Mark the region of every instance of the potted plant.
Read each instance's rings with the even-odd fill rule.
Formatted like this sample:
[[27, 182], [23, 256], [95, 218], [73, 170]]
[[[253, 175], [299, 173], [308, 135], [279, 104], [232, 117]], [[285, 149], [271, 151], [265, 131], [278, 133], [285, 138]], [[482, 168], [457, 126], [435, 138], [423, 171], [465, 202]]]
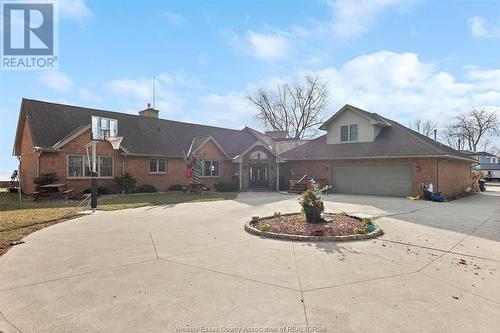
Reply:
[[300, 203], [305, 214], [307, 223], [321, 223], [321, 214], [324, 210], [323, 198], [327, 193], [331, 186], [327, 186], [320, 188], [314, 180], [311, 180], [312, 188], [304, 192], [300, 200]]
[[368, 232], [372, 232], [376, 230], [375, 226], [372, 222], [371, 218], [363, 218], [363, 223], [365, 224], [367, 231]]

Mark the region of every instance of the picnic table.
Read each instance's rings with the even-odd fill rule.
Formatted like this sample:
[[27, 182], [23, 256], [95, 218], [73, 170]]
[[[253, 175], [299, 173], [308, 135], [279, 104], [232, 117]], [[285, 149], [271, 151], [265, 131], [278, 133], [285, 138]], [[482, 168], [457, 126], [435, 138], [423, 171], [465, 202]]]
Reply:
[[68, 187], [67, 183], [61, 183], [59, 184], [49, 184], [41, 186], [38, 191], [32, 192], [35, 197], [35, 201], [41, 198], [62, 198], [67, 200], [68, 198], [74, 190]]

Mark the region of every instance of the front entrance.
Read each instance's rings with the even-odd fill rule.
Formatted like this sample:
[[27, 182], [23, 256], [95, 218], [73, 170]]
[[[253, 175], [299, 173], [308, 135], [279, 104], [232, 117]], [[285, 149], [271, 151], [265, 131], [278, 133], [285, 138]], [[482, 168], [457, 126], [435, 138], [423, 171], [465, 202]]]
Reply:
[[253, 164], [249, 165], [249, 188], [252, 189], [260, 189], [267, 188], [268, 186], [268, 169], [267, 165], [251, 165]]

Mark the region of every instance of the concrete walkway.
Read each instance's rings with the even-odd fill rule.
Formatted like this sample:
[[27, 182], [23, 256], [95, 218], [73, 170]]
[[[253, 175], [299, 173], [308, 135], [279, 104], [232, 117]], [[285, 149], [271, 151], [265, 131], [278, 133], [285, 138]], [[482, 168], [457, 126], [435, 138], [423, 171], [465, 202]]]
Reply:
[[46, 228], [27, 237], [24, 244], [16, 246], [0, 259], [0, 330], [6, 332], [198, 332], [208, 328], [221, 332], [237, 328], [257, 329], [261, 332], [291, 331], [311, 327], [309, 331], [358, 332], [497, 332], [500, 325], [500, 189], [448, 203], [433, 203], [385, 197], [333, 195], [328, 198], [327, 211], [369, 214], [380, 217], [377, 222], [387, 233], [379, 239], [344, 243], [304, 243], [262, 239], [243, 232], [243, 223], [253, 215], [272, 215], [274, 211], [291, 212], [299, 210], [296, 197], [272, 193], [242, 193], [237, 200], [150, 207], [112, 212], [100, 212]]

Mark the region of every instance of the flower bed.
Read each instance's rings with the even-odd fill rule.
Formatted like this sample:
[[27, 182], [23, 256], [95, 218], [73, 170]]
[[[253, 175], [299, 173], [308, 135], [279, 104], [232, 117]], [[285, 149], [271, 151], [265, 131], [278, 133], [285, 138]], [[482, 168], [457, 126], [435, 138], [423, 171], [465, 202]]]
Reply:
[[268, 237], [296, 240], [314, 240], [318, 241], [325, 240], [350, 240], [371, 238], [376, 237], [382, 234], [382, 230], [372, 224], [374, 230], [370, 232], [367, 229], [367, 225], [362, 219], [344, 214], [323, 214], [323, 220], [319, 223], [308, 223], [302, 214], [295, 213], [261, 218], [255, 223], [248, 222], [244, 228], [250, 233]]

